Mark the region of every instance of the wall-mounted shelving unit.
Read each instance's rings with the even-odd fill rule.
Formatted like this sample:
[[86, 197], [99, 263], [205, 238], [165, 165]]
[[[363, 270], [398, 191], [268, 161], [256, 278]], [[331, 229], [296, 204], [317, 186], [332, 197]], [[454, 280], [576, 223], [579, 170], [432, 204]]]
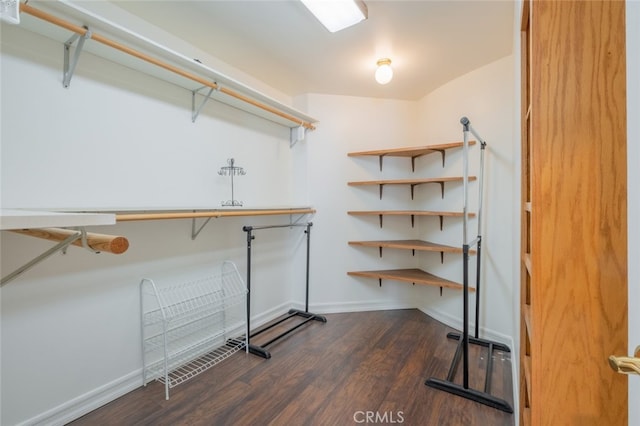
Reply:
[[[20, 4], [21, 27], [53, 39], [65, 46], [66, 64], [63, 74], [63, 84], [69, 85], [81, 51], [86, 51], [184, 88], [192, 93], [192, 118], [194, 122], [205, 102], [210, 98], [290, 128], [292, 143], [304, 136], [304, 130], [313, 130], [318, 120], [201, 63], [197, 58], [192, 58], [177, 52], [146, 37], [68, 1], [35, 1]], [[198, 96], [202, 99], [200, 105], [196, 105]], [[69, 52], [73, 47], [75, 52], [72, 57]]]
[[[383, 279], [441, 287], [441, 292], [443, 287], [460, 290], [463, 288], [461, 284], [439, 277], [429, 272], [415, 268], [405, 269], [362, 271], [350, 271], [347, 275], [378, 279], [380, 286]], [[379, 165], [382, 172], [383, 157], [406, 157], [411, 158], [412, 171], [415, 171], [415, 159], [425, 155], [441, 153], [444, 168], [445, 162], [445, 150], [464, 147], [464, 141], [423, 146], [363, 151], [347, 153], [349, 157], [379, 157]], [[372, 247], [377, 247], [379, 251], [379, 256], [382, 257], [383, 248], [410, 250], [414, 256], [416, 251], [431, 252], [440, 252], [441, 262], [444, 262], [444, 253], [463, 254], [462, 248], [426, 241], [414, 239], [405, 240], [388, 240], [348, 241], [349, 246]], [[444, 217], [463, 218], [464, 212], [449, 212], [426, 210], [366, 210], [364, 211], [348, 211], [348, 215], [361, 216], [378, 216], [381, 228], [383, 223], [383, 216], [410, 216], [412, 228], [416, 217], [439, 217], [442, 230]], [[409, 185], [411, 189], [411, 199], [414, 199], [414, 188], [418, 185], [433, 183], [440, 184], [443, 199], [445, 182], [464, 182], [464, 177], [436, 177], [431, 178], [355, 181], [348, 182], [348, 186], [362, 186], [379, 185], [380, 199], [382, 199], [384, 185]], [[468, 176], [468, 181], [476, 180], [475, 176]], [[476, 141], [468, 141], [468, 145], [474, 145]], [[475, 215], [467, 213], [467, 218]]]

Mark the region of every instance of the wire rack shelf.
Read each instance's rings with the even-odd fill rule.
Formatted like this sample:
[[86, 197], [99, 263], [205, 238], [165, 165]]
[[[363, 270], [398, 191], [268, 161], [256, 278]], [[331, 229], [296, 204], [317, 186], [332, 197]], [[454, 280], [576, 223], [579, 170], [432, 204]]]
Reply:
[[220, 267], [218, 273], [199, 279], [176, 284], [159, 286], [153, 280], [146, 278], [140, 282], [141, 325], [143, 364], [143, 381], [144, 385], [153, 380], [157, 380], [165, 384], [165, 398], [169, 400], [169, 389], [206, 370], [247, 346], [246, 298], [247, 288], [234, 263], [225, 260]]

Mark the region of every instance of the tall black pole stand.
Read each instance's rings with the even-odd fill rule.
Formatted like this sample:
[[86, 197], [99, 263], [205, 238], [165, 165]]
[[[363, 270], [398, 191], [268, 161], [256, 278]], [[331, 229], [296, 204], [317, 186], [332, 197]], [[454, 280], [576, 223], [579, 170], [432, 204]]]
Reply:
[[[510, 353], [508, 346], [500, 343], [479, 338], [479, 311], [481, 268], [481, 248], [482, 192], [484, 169], [484, 151], [487, 143], [473, 130], [468, 119], [464, 116], [461, 120], [464, 135], [463, 154], [464, 168], [463, 191], [464, 189], [463, 214], [463, 328], [463, 333], [448, 333], [447, 338], [458, 340], [458, 345], [448, 372], [446, 379], [431, 377], [424, 383], [428, 386], [454, 394], [509, 413], [513, 412], [511, 405], [505, 400], [491, 395], [491, 379], [493, 364], [493, 350], [499, 350]], [[468, 165], [468, 139], [469, 133], [473, 133], [480, 143], [481, 151], [479, 189], [478, 230], [477, 239], [467, 244], [467, 205]], [[469, 343], [487, 348], [487, 362], [485, 374], [485, 384], [482, 392], [469, 387]], [[469, 337], [469, 325], [468, 300], [469, 288], [468, 269], [470, 247], [477, 246], [476, 291], [475, 337]], [[459, 363], [461, 353], [463, 360], [462, 385], [453, 382]]]

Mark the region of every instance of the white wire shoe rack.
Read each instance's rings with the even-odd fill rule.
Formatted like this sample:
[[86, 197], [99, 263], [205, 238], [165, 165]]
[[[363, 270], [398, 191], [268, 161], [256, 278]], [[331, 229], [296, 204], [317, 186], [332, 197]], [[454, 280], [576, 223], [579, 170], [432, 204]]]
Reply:
[[241, 349], [248, 349], [247, 338], [246, 306], [247, 288], [233, 262], [226, 261], [221, 264], [218, 273], [191, 281], [169, 285], [158, 285], [151, 279], [142, 279], [140, 286], [142, 351], [143, 357], [143, 383], [145, 387], [151, 380], [157, 380], [165, 384], [165, 398], [169, 400], [169, 389], [195, 376], [222, 361]]

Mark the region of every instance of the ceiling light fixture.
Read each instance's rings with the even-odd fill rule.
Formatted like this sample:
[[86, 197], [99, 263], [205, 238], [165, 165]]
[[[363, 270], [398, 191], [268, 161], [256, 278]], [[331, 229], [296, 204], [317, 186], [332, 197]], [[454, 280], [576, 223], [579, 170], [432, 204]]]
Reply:
[[333, 33], [358, 23], [368, 18], [368, 12], [367, 7], [362, 0], [300, 0], [328, 30]]
[[377, 60], [377, 68], [375, 74], [375, 78], [378, 83], [382, 85], [389, 83], [393, 77], [393, 70], [391, 66], [391, 60], [387, 58]]

